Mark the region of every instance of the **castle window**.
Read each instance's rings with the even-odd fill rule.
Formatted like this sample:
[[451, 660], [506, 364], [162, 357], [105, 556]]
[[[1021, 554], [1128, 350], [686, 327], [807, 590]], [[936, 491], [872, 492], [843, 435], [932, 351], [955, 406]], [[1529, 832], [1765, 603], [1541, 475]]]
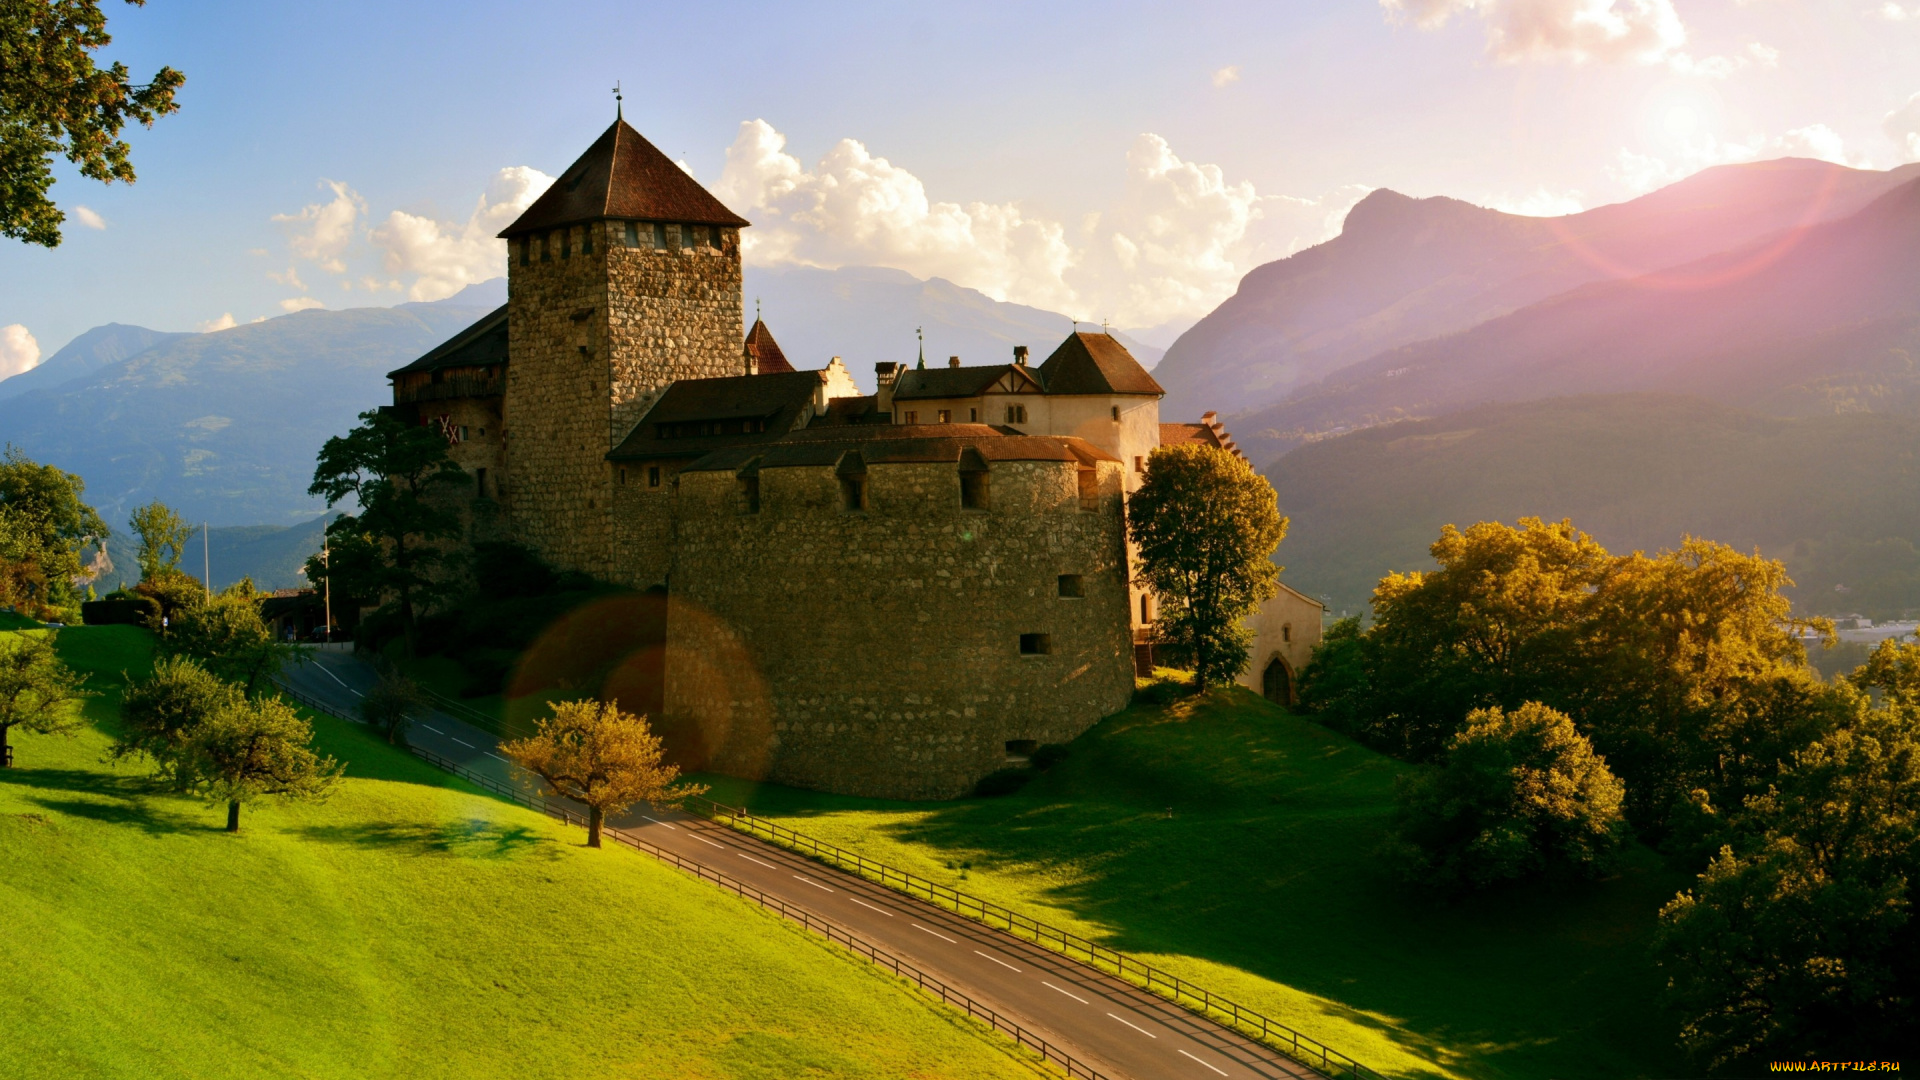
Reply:
[[564, 228], [559, 231], [560, 256], [563, 260], [570, 258], [572, 251], [571, 228]]
[[1291, 623], [1283, 624], [1281, 633], [1282, 641], [1290, 643], [1291, 639]]
[[1135, 473], [1144, 473], [1145, 467], [1144, 458], [1140, 456], [1135, 456], [1133, 460]]
[[624, 242], [626, 247], [637, 248], [641, 246], [639, 226], [638, 222], [628, 221], [624, 223]]
[[1058, 576], [1058, 596], [1066, 598], [1084, 598], [1083, 576], [1076, 574], [1064, 574]]
[[977, 408], [969, 408], [969, 422], [978, 422], [978, 412]]
[[483, 468], [476, 469], [477, 497], [485, 498], [487, 494], [487, 470]]
[[1051, 653], [1050, 635], [1043, 633], [1028, 633], [1019, 635], [1019, 646], [1021, 655], [1046, 655]]
[[479, 427], [477, 433], [480, 438], [485, 438], [486, 434], [486, 429], [483, 427]]
[[959, 473], [961, 504], [963, 509], [984, 510], [989, 509], [989, 474], [987, 462], [977, 448], [969, 448], [962, 454]]
[[737, 477], [737, 484], [743, 506], [746, 513], [753, 514], [759, 513], [761, 508], [759, 479], [757, 473]]
[[539, 262], [551, 262], [551, 238], [549, 234], [542, 233], [537, 239], [537, 244], [539, 248]]
[[650, 487], [659, 487], [661, 482], [661, 470], [659, 466], [649, 466], [648, 471], [648, 483]]
[[668, 246], [666, 226], [662, 223], [653, 223], [651, 227], [653, 241], [652, 246], [659, 250], [665, 250]]
[[591, 223], [582, 227], [582, 254], [593, 254], [593, 235], [599, 224]]
[[1111, 412], [1112, 420], [1116, 422], [1120, 420], [1120, 407], [1116, 405], [1111, 407]]
[[908, 410], [904, 414], [904, 424], [910, 425], [917, 424], [918, 420], [918, 416], [917, 411]]
[[1080, 509], [1084, 512], [1092, 512], [1097, 510], [1099, 493], [1097, 472], [1090, 468], [1079, 469], [1077, 475]]
[[523, 235], [518, 241], [518, 264], [526, 267], [530, 262], [531, 239]]
[[1140, 622], [1144, 624], [1154, 622], [1150, 594], [1143, 593], [1140, 598]]
[[626, 484], [627, 470], [623, 467], [618, 470], [618, 483], [622, 485]]
[[946, 424], [951, 422], [951, 410], [938, 410], [936, 414], [938, 423]]
[[836, 469], [836, 473], [840, 488], [842, 509], [849, 512], [860, 512], [869, 509], [866, 467], [859, 451], [850, 451], [843, 455]]
[[1006, 424], [1023, 424], [1027, 422], [1027, 411], [1025, 405], [1007, 405], [1006, 410]]
[[1036, 740], [1023, 739], [1021, 740], [1009, 740], [1004, 743], [1006, 759], [1011, 762], [1026, 763], [1039, 745]]

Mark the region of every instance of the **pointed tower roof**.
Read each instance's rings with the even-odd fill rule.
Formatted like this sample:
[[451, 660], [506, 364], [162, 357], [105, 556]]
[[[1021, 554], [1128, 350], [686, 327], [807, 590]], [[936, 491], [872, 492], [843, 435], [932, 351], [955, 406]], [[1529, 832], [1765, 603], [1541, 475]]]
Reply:
[[617, 120], [517, 220], [498, 235], [508, 237], [531, 231], [608, 218], [680, 222], [744, 227], [750, 224], [725, 206], [623, 120]]
[[1048, 394], [1081, 395], [1119, 394], [1164, 396], [1165, 391], [1119, 342], [1107, 334], [1076, 331], [1059, 346], [1039, 368], [1041, 380]]
[[758, 316], [745, 341], [745, 350], [748, 356], [754, 360], [754, 374], [788, 373], [796, 371], [785, 356], [763, 321]]

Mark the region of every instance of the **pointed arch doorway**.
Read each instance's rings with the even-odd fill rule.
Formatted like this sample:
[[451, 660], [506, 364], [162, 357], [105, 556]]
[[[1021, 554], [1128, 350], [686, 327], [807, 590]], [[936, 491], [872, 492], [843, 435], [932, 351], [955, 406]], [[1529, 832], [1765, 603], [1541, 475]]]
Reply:
[[1289, 705], [1293, 703], [1293, 675], [1283, 658], [1275, 656], [1267, 664], [1262, 673], [1262, 692], [1264, 697], [1278, 704]]

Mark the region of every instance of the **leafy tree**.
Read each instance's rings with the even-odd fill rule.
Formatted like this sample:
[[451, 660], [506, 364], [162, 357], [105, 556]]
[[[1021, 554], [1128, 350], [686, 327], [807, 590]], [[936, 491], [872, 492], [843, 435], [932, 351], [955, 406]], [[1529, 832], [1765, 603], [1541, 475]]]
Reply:
[[169, 654], [191, 656], [216, 676], [240, 684], [249, 696], [256, 695], [287, 661], [304, 657], [304, 649], [278, 640], [264, 621], [248, 581], [186, 611], [172, 625], [163, 646]]
[[148, 627], [157, 632], [169, 630], [172, 625], [209, 600], [207, 587], [199, 579], [182, 571], [163, 571], [156, 576], [140, 582], [131, 590], [134, 594], [149, 598], [158, 607], [159, 618]]
[[1241, 621], [1277, 592], [1278, 569], [1270, 558], [1286, 534], [1288, 521], [1279, 514], [1272, 486], [1238, 456], [1214, 447], [1182, 444], [1157, 448], [1149, 459], [1145, 479], [1129, 500], [1128, 527], [1142, 566], [1136, 583], [1152, 589], [1162, 600], [1163, 632], [1169, 640], [1192, 651], [1197, 687], [1230, 682], [1246, 667], [1252, 638]]
[[191, 737], [200, 726], [222, 711], [242, 707], [243, 697], [238, 688], [208, 671], [190, 656], [178, 655], [160, 659], [150, 677], [131, 683], [123, 695], [121, 709], [122, 731], [109, 752], [116, 759], [139, 755], [152, 761], [164, 776], [172, 777], [181, 763]]
[[277, 698], [248, 699], [238, 695], [191, 727], [168, 776], [177, 787], [228, 804], [227, 832], [238, 832], [242, 804], [269, 796], [282, 799], [325, 800], [345, 768], [330, 757], [322, 758], [311, 749], [311, 728], [289, 705]]
[[1451, 738], [1442, 764], [1401, 783], [1396, 826], [1402, 855], [1412, 878], [1441, 888], [1478, 888], [1559, 868], [1590, 876], [1608, 868], [1627, 833], [1622, 810], [1625, 789], [1565, 714], [1531, 701], [1509, 712], [1493, 706], [1470, 713], [1465, 729]]
[[0, 639], [0, 767], [10, 767], [13, 759], [8, 735], [15, 726], [37, 734], [71, 733], [84, 723], [71, 709], [70, 705], [86, 694], [80, 689], [85, 677], [76, 675], [59, 661], [50, 643], [42, 637], [13, 634], [11, 643]]
[[156, 500], [133, 511], [129, 524], [141, 541], [137, 560], [143, 580], [152, 580], [177, 571], [179, 562], [193, 531], [193, 526], [164, 504]]
[[411, 647], [419, 605], [439, 592], [432, 572], [445, 555], [433, 542], [459, 534], [457, 515], [430, 498], [437, 487], [466, 482], [465, 473], [449, 459], [445, 439], [426, 427], [409, 425], [389, 414], [376, 410], [360, 414], [361, 424], [345, 436], [332, 438], [323, 446], [309, 493], [326, 497], [329, 507], [351, 496], [358, 504], [359, 514], [338, 516], [327, 528], [331, 549], [331, 565], [310, 559], [306, 567], [311, 582], [332, 578], [339, 594], [393, 602]]
[[361, 720], [385, 735], [391, 744], [405, 745], [411, 722], [429, 709], [426, 695], [419, 685], [396, 668], [388, 666], [381, 671], [374, 687], [363, 696], [357, 707]]
[[51, 160], [57, 153], [66, 157], [84, 176], [103, 182], [136, 180], [127, 143], [118, 136], [129, 118], [149, 127], [158, 117], [177, 111], [174, 97], [185, 76], [170, 67], [162, 67], [146, 85], [134, 85], [124, 63], [102, 70], [94, 65], [92, 53], [111, 42], [98, 0], [11, 0], [0, 6], [0, 235], [49, 247], [59, 246], [64, 215], [47, 195], [53, 183]]
[[56, 613], [69, 618], [77, 614], [77, 596], [73, 583], [83, 575], [82, 551], [106, 539], [110, 531], [94, 509], [82, 501], [84, 483], [79, 476], [33, 462], [16, 447], [8, 446], [0, 461], [0, 517], [6, 518], [6, 541], [14, 550], [13, 560], [32, 564], [32, 571], [25, 575], [33, 592], [26, 596], [24, 605], [44, 615]]
[[549, 789], [546, 794], [572, 799], [589, 807], [588, 847], [601, 847], [602, 824], [606, 813], [618, 814], [639, 801], [665, 807], [706, 791], [706, 786], [677, 783], [679, 768], [662, 762], [662, 739], [651, 732], [645, 717], [626, 713], [613, 703], [580, 700], [554, 703], [552, 717], [538, 720], [536, 735], [502, 744], [499, 751], [517, 765], [542, 777]]
[[1664, 907], [1655, 956], [1666, 973], [1669, 997], [1683, 1018], [1682, 1043], [1716, 1067], [1744, 1058], [1896, 1056], [1911, 1041], [1914, 1010], [1920, 999], [1920, 929], [1913, 918], [1916, 883], [1920, 883], [1920, 724], [1912, 707], [1859, 708], [1854, 721], [1797, 752], [1772, 791], [1733, 811], [1732, 838], [1690, 889]]
[[1920, 706], [1920, 644], [1902, 643], [1889, 637], [1880, 642], [1869, 655], [1867, 662], [1848, 676], [1848, 682], [1864, 691], [1878, 690], [1884, 702], [1900, 706]]

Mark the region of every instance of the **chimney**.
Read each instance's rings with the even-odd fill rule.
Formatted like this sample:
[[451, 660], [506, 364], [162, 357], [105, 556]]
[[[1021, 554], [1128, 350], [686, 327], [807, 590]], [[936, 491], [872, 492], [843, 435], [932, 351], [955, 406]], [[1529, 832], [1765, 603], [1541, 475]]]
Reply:
[[881, 362], [876, 364], [877, 388], [875, 408], [878, 412], [891, 413], [893, 405], [893, 395], [898, 375], [903, 365], [897, 362]]
[[958, 355], [949, 357], [949, 368], [957, 368], [961, 367], [960, 358]]
[[1014, 363], [1019, 366], [1027, 366], [1029, 351], [1028, 347], [1024, 345], [1020, 345], [1013, 348], [1014, 358]]

